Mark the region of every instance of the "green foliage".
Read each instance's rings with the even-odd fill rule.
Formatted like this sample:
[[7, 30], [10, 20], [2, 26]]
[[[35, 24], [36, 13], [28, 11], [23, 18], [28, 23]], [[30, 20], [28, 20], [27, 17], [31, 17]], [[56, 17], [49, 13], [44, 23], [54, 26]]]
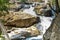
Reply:
[[[8, 9], [6, 5], [7, 5], [9, 1], [7, 0], [0, 0], [0, 16], [4, 15], [3, 12], [4, 11], [8, 12]], [[0, 39], [1, 37], [1, 28], [0, 30]]]
[[6, 38], [0, 35], [0, 39], [2, 40], [6, 40], [4, 39]]
[[21, 0], [22, 3], [24, 3], [28, 0]]
[[0, 0], [0, 6], [2, 4], [3, 5], [8, 3], [8, 0]]
[[52, 0], [52, 5], [55, 5], [55, 0]]
[[6, 5], [8, 4], [9, 0], [0, 0], [0, 11], [7, 11], [8, 9]]
[[41, 2], [42, 2], [42, 0], [38, 1]]
[[0, 36], [2, 32], [1, 33], [1, 28], [0, 31]]
[[[8, 11], [7, 5], [9, 4], [9, 0], [0, 0], [0, 17], [5, 15], [7, 14], [4, 14], [9, 12]], [[5, 11], [5, 13], [3, 12]]]
[[0, 6], [0, 11], [7, 11], [8, 10], [7, 6], [3, 5]]

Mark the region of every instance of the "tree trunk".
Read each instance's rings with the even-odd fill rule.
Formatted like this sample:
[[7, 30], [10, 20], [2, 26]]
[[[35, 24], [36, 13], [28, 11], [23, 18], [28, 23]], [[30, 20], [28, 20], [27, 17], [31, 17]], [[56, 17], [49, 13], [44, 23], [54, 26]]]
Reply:
[[57, 15], [59, 11], [59, 5], [58, 0], [55, 0], [56, 7]]

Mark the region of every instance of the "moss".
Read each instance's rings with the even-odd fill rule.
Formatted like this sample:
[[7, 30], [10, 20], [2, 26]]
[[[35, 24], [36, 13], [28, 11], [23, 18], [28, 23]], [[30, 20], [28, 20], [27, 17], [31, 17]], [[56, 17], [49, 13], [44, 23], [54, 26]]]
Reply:
[[1, 40], [5, 40], [5, 38], [1, 36], [0, 35]]

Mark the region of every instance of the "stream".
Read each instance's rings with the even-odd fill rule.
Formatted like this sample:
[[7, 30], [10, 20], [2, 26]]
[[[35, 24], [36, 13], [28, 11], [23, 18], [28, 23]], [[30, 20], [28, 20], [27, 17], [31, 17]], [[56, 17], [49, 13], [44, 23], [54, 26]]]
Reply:
[[38, 16], [39, 17], [41, 22], [40, 21], [37, 25], [36, 23], [36, 27], [40, 30], [41, 34], [41, 35], [36, 36], [38, 37], [34, 37], [26, 38], [26, 40], [43, 40], [43, 36], [46, 31], [50, 26], [52, 22], [55, 17], [55, 15], [51, 16], [53, 17], [48, 17], [36, 15], [37, 14], [33, 11], [34, 9], [34, 7], [30, 7], [29, 9], [26, 9], [22, 12], [28, 13], [34, 16]]

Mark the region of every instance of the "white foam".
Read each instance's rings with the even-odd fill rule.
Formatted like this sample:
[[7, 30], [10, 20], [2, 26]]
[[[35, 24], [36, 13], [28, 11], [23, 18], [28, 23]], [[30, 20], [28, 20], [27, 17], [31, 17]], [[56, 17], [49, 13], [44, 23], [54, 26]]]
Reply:
[[33, 12], [34, 8], [35, 7], [31, 7], [28, 9], [24, 9], [24, 11], [22, 12], [27, 13], [31, 15], [36, 16], [37, 16], [35, 12], [34, 10]]

